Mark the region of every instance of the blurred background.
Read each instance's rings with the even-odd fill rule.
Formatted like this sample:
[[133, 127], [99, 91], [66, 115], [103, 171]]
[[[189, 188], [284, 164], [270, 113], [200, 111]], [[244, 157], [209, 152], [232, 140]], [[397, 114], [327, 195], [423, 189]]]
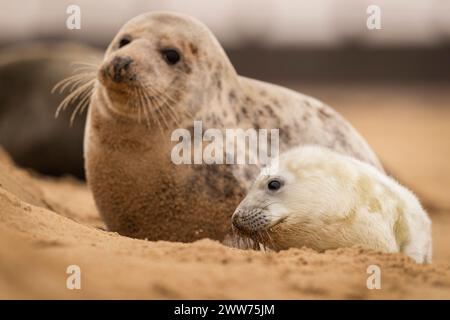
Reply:
[[[317, 0], [313, 1], [289, 0], [187, 0], [72, 1], [50, 0], [5, 1], [0, 0], [0, 143], [20, 165], [31, 168], [37, 172], [54, 175], [75, 175], [83, 180], [82, 139], [85, 114], [77, 118], [73, 127], [69, 126], [68, 115], [54, 121], [54, 111], [63, 96], [50, 94], [50, 90], [58, 81], [71, 74], [70, 61], [101, 58], [103, 51], [120, 27], [132, 17], [147, 11], [164, 10], [186, 13], [203, 21], [219, 39], [239, 74], [286, 86], [322, 100], [342, 113], [366, 138], [380, 157], [388, 171], [419, 194], [424, 202], [438, 211], [450, 210], [450, 165], [450, 0]], [[81, 30], [70, 30], [66, 27], [67, 7], [74, 4], [81, 8]], [[369, 15], [366, 11], [369, 5], [377, 5], [381, 10], [381, 30], [369, 30], [366, 25]]]
[[[425, 80], [448, 80], [450, 67], [446, 60], [450, 51], [450, 2], [446, 0], [319, 0], [312, 1], [292, 0], [131, 0], [127, 1], [89, 0], [68, 1], [54, 0], [34, 0], [12, 1], [1, 0], [0, 17], [0, 42], [2, 47], [37, 40], [76, 41], [103, 49], [123, 24], [131, 18], [143, 12], [158, 10], [183, 12], [200, 19], [211, 29], [228, 52], [240, 73], [251, 76], [296, 81], [300, 80], [324, 82], [324, 76], [329, 80]], [[78, 5], [81, 10], [81, 30], [69, 30], [65, 24], [68, 15], [65, 10], [72, 4]], [[373, 4], [381, 9], [381, 30], [370, 30], [366, 27], [367, 7]]]

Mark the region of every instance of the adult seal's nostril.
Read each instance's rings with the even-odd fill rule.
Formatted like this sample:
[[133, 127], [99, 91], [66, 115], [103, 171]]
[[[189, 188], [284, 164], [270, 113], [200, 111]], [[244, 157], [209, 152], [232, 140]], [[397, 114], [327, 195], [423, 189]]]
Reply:
[[121, 82], [127, 78], [129, 67], [133, 61], [130, 57], [115, 57], [112, 62], [113, 73], [112, 80], [116, 82]]

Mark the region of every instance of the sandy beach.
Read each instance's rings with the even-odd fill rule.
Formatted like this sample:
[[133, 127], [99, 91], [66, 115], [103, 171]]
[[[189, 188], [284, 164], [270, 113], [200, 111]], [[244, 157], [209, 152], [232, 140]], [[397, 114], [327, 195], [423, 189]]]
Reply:
[[[35, 174], [26, 169], [17, 167], [4, 151], [0, 156], [0, 298], [79, 299], [91, 298], [158, 299], [316, 299], [435, 299], [450, 298], [450, 142], [450, 91], [443, 87], [402, 87], [350, 88], [306, 86], [291, 86], [319, 97], [342, 113], [366, 138], [380, 157], [387, 170], [420, 197], [433, 222], [433, 263], [429, 265], [418, 265], [402, 254], [383, 254], [355, 248], [333, 250], [319, 253], [307, 248], [275, 252], [244, 251], [227, 247], [218, 242], [206, 239], [191, 243], [153, 242], [129, 238], [107, 231], [97, 212], [90, 192], [84, 183], [69, 177], [57, 179]], [[366, 285], [368, 265], [380, 265], [382, 280], [380, 290], [369, 290]], [[78, 265], [81, 269], [81, 290], [67, 290], [66, 285], [68, 265]]]

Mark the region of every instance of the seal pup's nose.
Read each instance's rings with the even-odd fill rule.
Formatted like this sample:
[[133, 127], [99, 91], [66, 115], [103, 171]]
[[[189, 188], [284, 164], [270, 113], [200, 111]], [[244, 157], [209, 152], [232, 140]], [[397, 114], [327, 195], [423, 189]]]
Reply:
[[117, 82], [121, 82], [129, 78], [128, 76], [127, 78], [129, 68], [131, 64], [134, 61], [129, 57], [122, 57], [118, 56], [120, 57], [115, 57], [111, 63], [112, 67], [112, 77], [113, 81]]
[[231, 221], [234, 228], [243, 233], [250, 234], [264, 230], [269, 227], [270, 223], [270, 218], [265, 210], [257, 207], [247, 207], [236, 209], [231, 218]]
[[236, 210], [232, 216], [232, 225], [239, 231], [245, 233], [251, 233], [255, 231], [255, 226], [254, 222], [256, 215], [251, 213], [244, 209], [241, 208]]
[[232, 224], [236, 229], [241, 230], [242, 228], [242, 221], [240, 214], [241, 210], [236, 210], [233, 214], [231, 220], [232, 220]]

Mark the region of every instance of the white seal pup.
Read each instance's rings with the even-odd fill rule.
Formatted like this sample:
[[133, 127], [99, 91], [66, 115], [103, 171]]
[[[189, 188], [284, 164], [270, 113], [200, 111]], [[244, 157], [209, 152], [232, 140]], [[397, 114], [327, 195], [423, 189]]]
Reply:
[[431, 221], [413, 193], [372, 166], [350, 157], [320, 146], [305, 146], [292, 149], [282, 154], [277, 163], [262, 170], [247, 195], [238, 207], [232, 217], [232, 224], [240, 234], [262, 243], [275, 250], [306, 246], [319, 251], [358, 245], [364, 248], [390, 253], [401, 252], [409, 256], [418, 263], [430, 263], [432, 254]]
[[280, 151], [302, 144], [319, 144], [370, 163], [383, 170], [375, 154], [355, 129], [335, 111], [318, 100], [284, 88], [239, 76], [215, 37], [203, 23], [184, 15], [157, 12], [138, 16], [125, 24], [112, 41], [98, 70], [90, 102], [86, 128], [84, 150], [87, 181], [93, 193], [96, 204], [109, 229], [128, 236], [153, 240], [192, 241], [206, 237], [221, 240], [231, 232], [229, 221], [234, 209], [242, 199], [250, 183], [260, 170], [256, 165], [199, 164], [191, 165], [177, 165], [171, 161], [171, 153], [175, 144], [170, 135], [179, 128], [192, 133], [194, 121], [201, 122], [205, 131], [211, 129], [222, 131], [229, 129], [279, 129]]

